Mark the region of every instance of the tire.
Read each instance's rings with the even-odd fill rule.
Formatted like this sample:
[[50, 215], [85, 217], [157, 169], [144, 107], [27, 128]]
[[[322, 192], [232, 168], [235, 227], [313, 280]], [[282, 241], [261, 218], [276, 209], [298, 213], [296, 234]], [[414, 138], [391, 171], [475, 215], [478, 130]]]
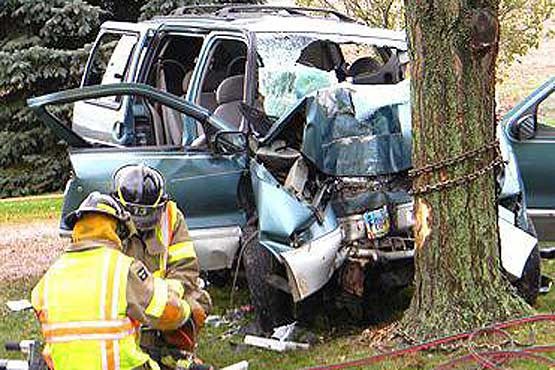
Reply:
[[530, 304], [534, 304], [539, 294], [541, 279], [541, 266], [540, 268], [541, 261], [539, 247], [537, 244], [533, 249], [526, 262], [523, 272], [522, 277], [516, 280], [513, 284], [516, 288], [520, 296]]
[[291, 322], [293, 318], [293, 305], [292, 296], [269, 285], [266, 279], [270, 275], [279, 272], [280, 265], [266, 248], [260, 245], [257, 236], [252, 238], [248, 245], [245, 246], [244, 257], [244, 265], [251, 298], [251, 302], [255, 308], [256, 319], [259, 326], [263, 331], [268, 332], [273, 328]]
[[376, 266], [370, 268], [366, 275], [364, 296], [365, 318], [366, 322], [370, 324], [377, 324], [391, 320], [397, 314], [404, 311], [408, 308], [412, 294], [408, 293], [406, 289], [412, 283], [414, 276], [414, 262], [411, 260], [395, 261]]

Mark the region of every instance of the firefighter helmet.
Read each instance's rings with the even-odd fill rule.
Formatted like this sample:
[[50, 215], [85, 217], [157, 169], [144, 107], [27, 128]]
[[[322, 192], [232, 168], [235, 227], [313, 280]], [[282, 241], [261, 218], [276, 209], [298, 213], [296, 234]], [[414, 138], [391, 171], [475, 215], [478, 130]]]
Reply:
[[140, 163], [139, 165], [127, 165], [117, 170], [114, 175], [113, 180], [113, 195], [130, 214], [136, 226], [140, 230], [149, 230], [154, 228], [160, 220], [163, 210], [169, 198], [165, 190], [165, 182], [161, 173], [155, 169]]
[[96, 191], [91, 193], [90, 193], [80, 205], [78, 209], [68, 214], [65, 218], [66, 224], [72, 229], [80, 218], [89, 213], [98, 213], [110, 216], [114, 218], [124, 225], [130, 220], [130, 214], [111, 196]]

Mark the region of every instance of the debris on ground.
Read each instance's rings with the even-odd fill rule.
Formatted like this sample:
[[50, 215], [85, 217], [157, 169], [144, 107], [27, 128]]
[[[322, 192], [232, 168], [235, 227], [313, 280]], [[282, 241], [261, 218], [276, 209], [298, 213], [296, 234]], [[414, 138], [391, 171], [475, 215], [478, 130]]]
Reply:
[[[396, 339], [397, 339], [401, 336], [398, 325], [397, 323], [384, 323], [379, 325], [368, 328], [363, 331], [359, 339], [360, 342], [369, 346], [375, 348], [379, 350], [387, 348], [391, 348]], [[408, 341], [408, 338], [404, 338], [404, 339]]]
[[225, 326], [237, 327], [243, 319], [245, 319], [246, 315], [254, 311], [254, 307], [250, 305], [245, 305], [238, 308], [232, 309], [227, 310], [224, 315], [209, 315], [206, 319], [205, 323], [209, 326], [216, 328], [220, 327]]
[[230, 323], [228, 320], [223, 317], [219, 315], [208, 315], [205, 321], [205, 325], [217, 328], [222, 326], [225, 325], [229, 325]]
[[218, 328], [228, 327], [228, 330], [210, 339], [210, 341], [221, 340], [227, 339], [243, 331], [245, 327], [245, 321], [246, 316], [254, 311], [254, 306], [250, 305], [243, 305], [238, 308], [228, 309], [224, 315], [212, 315], [208, 316], [205, 322], [207, 326]]
[[247, 370], [249, 366], [249, 365], [248, 361], [244, 360], [239, 362], [221, 369], [222, 370]]
[[16, 312], [25, 310], [33, 308], [32, 307], [32, 305], [30, 301], [26, 299], [20, 299], [22, 300], [8, 301], [5, 303], [12, 312]]
[[315, 344], [318, 340], [317, 336], [312, 332], [302, 327], [295, 321], [290, 324], [287, 324], [273, 329], [273, 333], [270, 338], [276, 339], [282, 341], [300, 342], [302, 343]]
[[292, 337], [296, 327], [297, 323], [298, 322], [293, 322], [293, 323], [274, 328], [273, 331], [271, 338], [276, 339], [280, 341], [284, 341], [288, 340]]
[[310, 348], [310, 345], [307, 343], [302, 343], [287, 341], [282, 341], [275, 339], [256, 336], [250, 335], [246, 335], [244, 339], [244, 344], [251, 345], [257, 347], [271, 350], [279, 352], [282, 352], [290, 350], [296, 350], [301, 349], [306, 350]]
[[225, 315], [224, 316], [225, 319], [231, 322], [235, 322], [239, 321], [243, 319], [250, 313], [254, 312], [254, 306], [250, 305], [243, 305], [238, 308], [227, 310]]

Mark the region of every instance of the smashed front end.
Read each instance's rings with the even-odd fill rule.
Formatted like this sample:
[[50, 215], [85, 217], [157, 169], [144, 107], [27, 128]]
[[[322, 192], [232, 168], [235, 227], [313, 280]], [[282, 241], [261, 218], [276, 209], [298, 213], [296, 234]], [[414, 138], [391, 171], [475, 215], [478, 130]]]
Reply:
[[261, 245], [268, 249], [285, 267], [289, 289], [296, 302], [314, 293], [325, 285], [335, 273], [343, 289], [353, 295], [362, 296], [364, 292], [366, 270], [380, 263], [401, 260], [412, 260], [413, 253], [412, 228], [412, 198], [407, 194], [410, 187], [407, 172], [411, 164], [409, 90], [408, 81], [393, 85], [365, 85], [340, 84], [332, 88], [322, 89], [298, 103], [270, 131], [262, 141], [251, 164], [251, 175], [258, 211]]

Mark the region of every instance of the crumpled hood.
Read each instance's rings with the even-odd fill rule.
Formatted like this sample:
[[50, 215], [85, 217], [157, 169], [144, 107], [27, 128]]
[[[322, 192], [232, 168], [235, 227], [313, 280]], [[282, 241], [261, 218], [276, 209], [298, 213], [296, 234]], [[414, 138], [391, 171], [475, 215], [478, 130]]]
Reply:
[[[337, 176], [372, 176], [396, 173], [411, 168], [411, 152], [410, 141], [406, 139], [407, 126], [410, 126], [409, 87], [405, 82], [394, 86], [372, 86], [373, 89], [365, 86], [341, 86], [317, 91], [314, 96], [308, 103], [301, 151], [325, 174]], [[374, 90], [382, 92], [387, 98], [380, 97]]]
[[410, 81], [405, 80], [393, 85], [356, 85], [345, 82], [331, 87], [318, 90], [298, 102], [272, 126], [264, 138], [260, 140], [260, 147], [268, 146], [277, 140], [284, 140], [290, 146], [299, 150], [323, 173], [334, 176], [373, 176], [397, 173], [409, 169], [411, 165], [412, 140], [410, 114]]
[[72, 239], [73, 243], [79, 243], [87, 241], [108, 241], [117, 244], [117, 246], [121, 248], [122, 243], [116, 232], [117, 222], [115, 219], [103, 215], [95, 214], [86, 214], [84, 217], [77, 221], [72, 232]]

